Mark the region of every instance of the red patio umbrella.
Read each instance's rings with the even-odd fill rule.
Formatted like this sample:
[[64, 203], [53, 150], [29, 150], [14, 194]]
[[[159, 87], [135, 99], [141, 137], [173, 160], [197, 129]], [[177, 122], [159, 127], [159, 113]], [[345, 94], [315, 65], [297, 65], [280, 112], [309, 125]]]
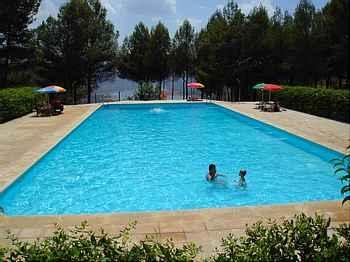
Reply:
[[[201, 89], [206, 87], [203, 85], [203, 84], [195, 82], [191, 82], [193, 83], [188, 83], [187, 86], [188, 88], [195, 89]], [[192, 94], [192, 89], [191, 92], [191, 97], [193, 93]]]
[[266, 84], [263, 86], [263, 90], [274, 92], [272, 91], [278, 91], [283, 89], [283, 87], [278, 85], [272, 84]]
[[204, 85], [200, 83], [193, 82], [188, 84], [187, 83], [187, 87], [195, 89], [204, 88], [206, 87]]
[[265, 84], [262, 89], [262, 90], [269, 91], [269, 102], [271, 99], [271, 92], [279, 91], [283, 89], [283, 87], [278, 85], [272, 84]]

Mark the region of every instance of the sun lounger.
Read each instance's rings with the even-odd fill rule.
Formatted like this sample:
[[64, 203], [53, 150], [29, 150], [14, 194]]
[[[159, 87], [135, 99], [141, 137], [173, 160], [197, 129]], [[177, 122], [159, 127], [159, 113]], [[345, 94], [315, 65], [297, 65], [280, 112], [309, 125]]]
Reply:
[[49, 103], [48, 105], [41, 105], [36, 107], [37, 116], [49, 116], [53, 114], [52, 107]]

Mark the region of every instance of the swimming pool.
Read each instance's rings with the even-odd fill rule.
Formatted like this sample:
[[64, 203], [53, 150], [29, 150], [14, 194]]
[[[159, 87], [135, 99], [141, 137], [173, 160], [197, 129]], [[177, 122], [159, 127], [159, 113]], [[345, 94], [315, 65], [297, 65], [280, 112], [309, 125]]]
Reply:
[[[333, 170], [329, 160], [341, 154], [217, 105], [204, 103], [197, 104], [104, 105], [87, 119], [3, 192], [0, 195], [0, 205], [8, 215], [76, 214], [170, 210], [271, 204], [323, 200], [334, 200], [340, 198], [339, 190], [341, 183], [333, 174]], [[218, 173], [226, 175], [221, 184], [206, 182], [204, 178], [210, 163], [216, 163]], [[235, 187], [234, 180], [238, 180], [238, 173], [241, 168], [247, 169], [247, 188]]]

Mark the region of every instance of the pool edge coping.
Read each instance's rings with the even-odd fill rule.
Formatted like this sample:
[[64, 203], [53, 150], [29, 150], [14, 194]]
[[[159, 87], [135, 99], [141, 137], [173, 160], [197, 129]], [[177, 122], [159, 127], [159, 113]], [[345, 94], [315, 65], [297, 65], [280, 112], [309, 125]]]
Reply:
[[[144, 216], [157, 215], [161, 216], [166, 215], [179, 215], [182, 213], [204, 213], [229, 210], [233, 209], [236, 210], [242, 209], [263, 208], [293, 207], [302, 205], [324, 204], [328, 204], [330, 203], [342, 207], [342, 198], [337, 200], [320, 200], [295, 202], [254, 205], [231, 206], [221, 207], [215, 207], [197, 208], [189, 209], [167, 210], [140, 211], [119, 212], [101, 213], [93, 213], [71, 214], [61, 214], [27, 215], [12, 215], [0, 214], [0, 220], [1, 216], [8, 219], [14, 218], [15, 219], [22, 219], [29, 218], [33, 219], [38, 218], [44, 219], [61, 218], [71, 218], [78, 219], [84, 217], [84, 218], [105, 217], [119, 217], [126, 216], [133, 217]], [[344, 208], [350, 208], [350, 204], [348, 205], [344, 205]], [[350, 220], [350, 213], [349, 218]]]

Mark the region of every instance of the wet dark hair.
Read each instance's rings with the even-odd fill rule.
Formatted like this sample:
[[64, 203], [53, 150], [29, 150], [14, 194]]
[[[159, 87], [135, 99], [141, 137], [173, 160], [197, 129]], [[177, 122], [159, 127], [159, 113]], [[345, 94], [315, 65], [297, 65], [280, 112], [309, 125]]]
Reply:
[[240, 170], [239, 174], [246, 175], [247, 171], [245, 170]]
[[209, 166], [209, 170], [214, 169], [212, 168], [216, 168], [215, 164], [210, 164]]

